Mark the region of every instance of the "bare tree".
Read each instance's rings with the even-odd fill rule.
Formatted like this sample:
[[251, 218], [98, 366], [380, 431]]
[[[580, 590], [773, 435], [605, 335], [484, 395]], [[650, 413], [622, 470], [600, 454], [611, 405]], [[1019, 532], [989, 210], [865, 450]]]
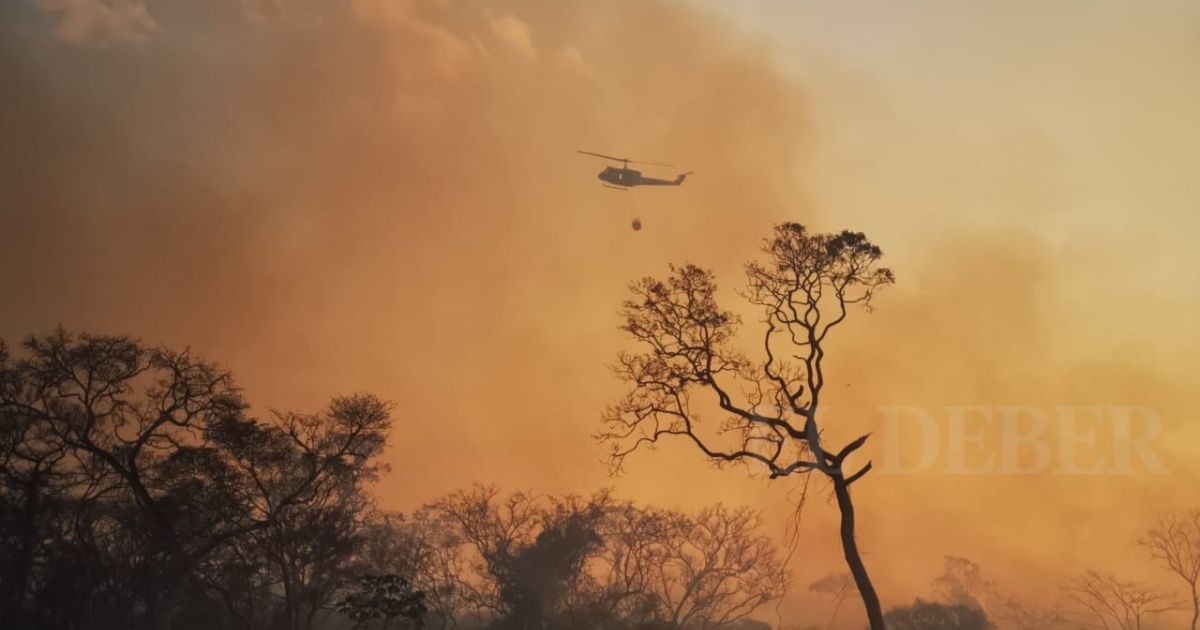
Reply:
[[762, 516], [753, 510], [716, 505], [691, 514], [614, 501], [606, 491], [589, 496], [540, 497], [520, 492], [504, 495], [489, 486], [479, 486], [454, 493], [432, 504], [432, 508], [471, 552], [462, 554], [457, 588], [467, 604], [505, 627], [668, 627], [701, 630], [728, 627], [742, 621], [763, 604], [781, 597], [789, 579], [773, 543], [759, 532]]
[[1097, 620], [1093, 625], [1108, 630], [1141, 630], [1143, 620], [1153, 615], [1178, 609], [1179, 605], [1166, 595], [1135, 582], [1121, 580], [1112, 575], [1087, 571], [1070, 582], [1064, 587], [1069, 597]]
[[584, 571], [590, 557], [597, 553], [602, 543], [599, 532], [605, 511], [611, 500], [606, 491], [590, 496], [540, 497], [520, 492], [504, 497], [493, 487], [477, 486], [469, 491], [458, 491], [434, 503], [432, 507], [454, 526], [465, 543], [473, 549], [474, 561], [466, 565], [473, 570], [459, 578], [459, 587], [467, 602], [480, 614], [490, 616], [493, 627], [530, 629], [576, 625], [571, 620], [581, 609], [579, 595], [590, 579]]
[[690, 515], [676, 513], [668, 516], [667, 536], [662, 540], [661, 562], [653, 568], [650, 591], [662, 608], [662, 619], [675, 627], [705, 630], [722, 627], [746, 618], [759, 607], [782, 596], [788, 584], [789, 578], [777, 555], [775, 546], [766, 538], [756, 533], [761, 523], [760, 514], [746, 508], [731, 509], [719, 504]]
[[1197, 585], [1200, 580], [1200, 509], [1186, 512], [1161, 512], [1156, 514], [1154, 523], [1138, 542], [1149, 551], [1152, 558], [1163, 567], [1181, 578], [1187, 583], [1190, 590], [1192, 608], [1191, 629], [1196, 630], [1200, 614], [1200, 590]]
[[671, 514], [664, 510], [645, 508], [626, 502], [613, 505], [609, 510], [601, 531], [605, 544], [590, 562], [589, 571], [596, 576], [594, 601], [608, 619], [623, 620], [631, 627], [638, 627], [657, 621], [660, 613], [659, 598], [653, 594], [656, 572], [666, 564], [666, 549], [664, 543], [673, 531]]
[[501, 573], [503, 558], [513, 550], [532, 543], [538, 531], [541, 509], [537, 497], [527, 492], [515, 492], [503, 497], [495, 486], [475, 485], [471, 489], [456, 491], [432, 503], [430, 507], [440, 518], [452, 526], [465, 545], [471, 548], [472, 553], [466, 555], [463, 564], [465, 569], [456, 576], [456, 588], [463, 600], [463, 606], [476, 616], [494, 618], [507, 613], [495, 575]]
[[1048, 630], [1065, 627], [1070, 625], [1068, 617], [1062, 610], [1056, 607], [1028, 603], [1014, 596], [1006, 596], [995, 604], [993, 613], [996, 618], [1004, 622], [1005, 626], [1021, 630]]
[[[840, 536], [844, 554], [873, 630], [884, 629], [883, 612], [855, 539], [855, 514], [849, 487], [870, 471], [871, 463], [848, 469], [847, 459], [869, 439], [866, 434], [836, 449], [824, 445], [819, 410], [826, 379], [824, 364], [828, 334], [846, 319], [850, 307], [868, 308], [876, 291], [894, 282], [892, 271], [877, 265], [883, 253], [861, 233], [813, 234], [800, 224], [780, 224], [764, 247], [767, 262], [747, 264], [747, 300], [763, 311], [762, 360], [754, 362], [732, 347], [741, 319], [717, 305], [714, 274], [693, 265], [673, 267], [666, 281], [646, 277], [632, 286], [633, 297], [622, 305], [623, 329], [639, 343], [641, 352], [620, 354], [616, 372], [632, 389], [604, 413], [605, 429], [596, 437], [611, 444], [611, 461], [616, 471], [634, 450], [667, 437], [689, 440], [714, 464], [742, 463], [763, 468], [773, 477], [819, 472], [831, 481], [841, 517]], [[700, 416], [705, 400], [723, 419], [716, 426], [705, 423]]]
[[605, 617], [629, 627], [653, 625], [707, 629], [731, 626], [745, 619], [759, 607], [782, 596], [790, 579], [771, 540], [759, 533], [761, 514], [745, 508], [729, 508], [720, 504], [689, 514], [677, 511], [638, 507], [628, 503], [610, 506], [600, 533], [605, 543], [589, 565], [597, 592], [590, 598], [607, 613]]

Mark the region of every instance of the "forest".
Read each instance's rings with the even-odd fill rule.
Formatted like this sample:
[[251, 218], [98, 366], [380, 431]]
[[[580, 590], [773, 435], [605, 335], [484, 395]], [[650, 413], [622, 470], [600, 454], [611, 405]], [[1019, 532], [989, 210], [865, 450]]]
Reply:
[[1200, 2], [860, 0], [20, 0], [0, 2], [0, 527], [0, 630], [1200, 630], [1200, 425], [1193, 417], [1198, 370], [1200, 151]]
[[148, 347], [131, 338], [57, 332], [27, 340], [21, 359], [0, 352], [0, 417], [3, 421], [3, 492], [0, 496], [0, 572], [6, 628], [279, 628], [388, 627], [401, 622], [442, 630], [455, 627], [536, 628], [596, 627], [727, 628], [782, 594], [788, 578], [774, 544], [759, 531], [759, 514], [718, 504], [692, 515], [635, 505], [602, 492], [587, 496], [548, 497], [478, 485], [403, 514], [379, 510], [370, 486], [387, 469], [378, 459], [393, 424], [388, 405], [369, 394], [339, 397], [319, 413], [276, 412], [264, 419], [251, 417], [230, 373], [184, 352]]
[[[133, 337], [76, 333], [61, 328], [0, 349], [0, 600], [6, 628], [184, 630], [205, 628], [303, 630], [394, 628], [521, 630], [700, 630], [769, 628], [770, 606], [796, 588], [789, 563], [803, 562], [807, 541], [796, 538], [783, 545], [763, 530], [761, 513], [721, 501], [691, 513], [621, 500], [609, 490], [554, 496], [478, 483], [403, 512], [382, 508], [373, 486], [390, 471], [383, 456], [389, 440], [404, 435], [390, 403], [368, 393], [334, 396], [323, 411], [255, 413], [229, 370], [191, 351], [148, 345]], [[850, 488], [871, 470], [871, 463], [849, 464], [869, 434], [838, 446], [823, 438], [818, 422], [826, 335], [856, 306], [866, 310], [874, 293], [895, 280], [891, 270], [878, 266], [882, 251], [859, 233], [818, 234], [785, 222], [763, 243], [767, 261], [747, 265], [748, 302], [765, 309], [764, 360], [753, 362], [732, 345], [741, 318], [719, 306], [713, 273], [692, 265], [673, 267], [665, 280], [646, 277], [634, 283], [621, 311], [625, 329], [641, 352], [620, 352], [614, 372], [630, 389], [603, 414], [597, 440], [609, 445], [612, 469], [661, 440], [683, 439], [717, 465], [746, 464], [778, 476], [809, 475], [835, 499], [846, 566], [805, 587], [835, 602], [831, 619], [789, 620], [789, 627], [832, 628], [844, 601], [860, 601], [874, 630], [1036, 630], [1084, 626], [1140, 630], [1168, 611], [1191, 611], [1195, 630], [1200, 572], [1200, 513], [1163, 512], [1139, 540], [1149, 559], [1188, 584], [1187, 598], [1095, 570], [1081, 573], [1048, 608], [1013, 596], [968, 558], [946, 556], [944, 573], [929, 586], [930, 597], [884, 608], [858, 546]], [[726, 417], [718, 426], [699, 421], [702, 398]], [[794, 363], [779, 359], [788, 343]]]

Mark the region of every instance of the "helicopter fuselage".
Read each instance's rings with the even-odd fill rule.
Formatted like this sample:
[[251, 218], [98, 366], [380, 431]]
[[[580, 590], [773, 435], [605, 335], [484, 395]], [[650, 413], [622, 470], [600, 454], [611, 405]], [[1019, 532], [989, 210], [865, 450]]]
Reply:
[[602, 181], [616, 186], [629, 187], [641, 185], [678, 185], [682, 183], [686, 174], [681, 175], [674, 180], [670, 180], [645, 177], [637, 170], [626, 168], [606, 167], [597, 177]]
[[597, 176], [600, 180], [610, 184], [621, 186], [637, 186], [641, 179], [641, 173], [633, 169], [624, 169], [612, 167], [607, 167]]

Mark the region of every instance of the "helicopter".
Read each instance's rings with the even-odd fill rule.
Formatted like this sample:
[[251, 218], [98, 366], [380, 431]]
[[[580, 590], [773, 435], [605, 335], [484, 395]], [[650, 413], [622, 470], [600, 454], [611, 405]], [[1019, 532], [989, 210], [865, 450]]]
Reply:
[[665, 166], [673, 166], [669, 164], [633, 160], [629, 158], [619, 158], [589, 151], [578, 150], [579, 153], [603, 158], [623, 163], [621, 167], [608, 166], [597, 175], [605, 187], [622, 190], [637, 186], [649, 185], [654, 186], [677, 186], [682, 184], [691, 171], [679, 175], [673, 179], [662, 179], [643, 176], [641, 172], [628, 167], [629, 163]]

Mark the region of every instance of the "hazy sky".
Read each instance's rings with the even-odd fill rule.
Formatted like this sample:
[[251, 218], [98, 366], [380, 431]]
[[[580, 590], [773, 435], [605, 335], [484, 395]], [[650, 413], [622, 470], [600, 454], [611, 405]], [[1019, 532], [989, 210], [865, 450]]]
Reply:
[[[381, 499], [401, 509], [477, 480], [553, 492], [613, 486], [624, 496], [686, 508], [719, 501], [762, 506], [781, 535], [791, 484], [714, 471], [683, 445], [636, 457], [622, 479], [608, 479], [594, 440], [600, 410], [622, 390], [606, 368], [625, 343], [615, 315], [629, 281], [686, 260], [716, 269], [731, 306], [741, 269], [775, 222], [794, 219], [821, 230], [860, 229], [882, 246], [899, 284], [842, 330], [831, 351], [835, 440], [880, 428], [879, 406], [1010, 405], [1145, 405], [1162, 416], [1166, 432], [1156, 445], [1170, 475], [872, 475], [855, 487], [864, 549], [887, 605], [925, 594], [944, 554], [969, 556], [1013, 589], [1031, 595], [1088, 566], [1162, 580], [1132, 543], [1151, 508], [1194, 505], [1200, 436], [1192, 411], [1197, 382], [1197, 166], [1200, 162], [1200, 5], [1188, 2], [679, 1], [387, 0], [20, 0], [0, 7], [0, 192], [0, 336], [11, 341], [57, 324], [192, 348], [232, 368], [258, 408], [316, 409], [332, 394], [366, 389], [396, 401], [397, 424]], [[816, 543], [793, 563], [800, 586], [783, 609], [786, 624], [825, 623], [825, 604], [802, 593], [806, 583], [841, 568], [833, 509], [816, 500], [803, 524]], [[574, 154], [578, 148], [671, 162], [696, 173], [679, 189], [609, 192], [594, 178], [604, 162]]]

